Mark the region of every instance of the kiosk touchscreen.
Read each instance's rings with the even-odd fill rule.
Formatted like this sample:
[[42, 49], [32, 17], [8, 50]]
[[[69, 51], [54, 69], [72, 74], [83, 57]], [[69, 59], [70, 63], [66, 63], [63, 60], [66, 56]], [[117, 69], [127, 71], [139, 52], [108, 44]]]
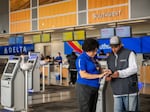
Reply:
[[[96, 112], [113, 112], [113, 94], [110, 86], [110, 82], [106, 82], [105, 80], [105, 76], [104, 78], [100, 80], [100, 85], [98, 93], [98, 98], [97, 103]], [[102, 61], [99, 61], [100, 66], [101, 64], [102, 69], [106, 69], [108, 68], [107, 63], [108, 62], [104, 60], [100, 60]]]
[[20, 64], [21, 60], [20, 57], [17, 57], [9, 59], [5, 67], [1, 80], [1, 103], [3, 107], [4, 105], [4, 108], [12, 111], [16, 111], [24, 109], [24, 75], [20, 68]]
[[8, 63], [7, 68], [5, 72], [5, 74], [10, 74], [11, 75], [13, 73], [16, 63]]

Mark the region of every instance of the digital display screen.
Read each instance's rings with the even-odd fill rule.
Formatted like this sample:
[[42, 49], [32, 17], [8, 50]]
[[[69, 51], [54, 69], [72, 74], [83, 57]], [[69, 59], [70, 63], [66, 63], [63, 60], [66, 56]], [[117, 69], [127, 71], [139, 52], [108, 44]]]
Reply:
[[85, 40], [85, 31], [83, 30], [79, 31], [74, 31], [74, 40]]
[[34, 61], [30, 61], [32, 60], [28, 61], [30, 63], [34, 63]]
[[116, 30], [116, 36], [123, 37], [130, 37], [131, 35], [131, 27], [130, 26], [126, 26], [124, 27], [117, 27]]
[[19, 36], [17, 37], [16, 38], [16, 44], [23, 44], [24, 42], [24, 37], [23, 36]]
[[8, 63], [8, 65], [6, 69], [5, 73], [11, 73], [9, 74], [13, 73], [14, 68], [16, 64], [17, 63]]
[[42, 42], [50, 42], [50, 34], [43, 34], [41, 40], [42, 38]]
[[63, 41], [72, 41], [73, 39], [73, 32], [64, 32], [63, 35]]
[[33, 43], [40, 43], [41, 41], [41, 35], [33, 35]]
[[148, 60], [150, 59], [150, 53], [147, 53], [143, 54], [143, 59]]
[[10, 37], [9, 40], [9, 45], [13, 45], [16, 44], [16, 38], [14, 37]]
[[112, 38], [110, 37], [114, 36], [114, 28], [103, 28], [105, 29], [101, 29], [101, 38]]

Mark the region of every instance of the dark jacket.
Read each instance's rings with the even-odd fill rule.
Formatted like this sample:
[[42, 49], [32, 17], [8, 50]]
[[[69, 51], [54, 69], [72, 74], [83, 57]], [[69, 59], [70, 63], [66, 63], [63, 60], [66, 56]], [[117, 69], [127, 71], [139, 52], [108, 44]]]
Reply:
[[[137, 83], [138, 79], [137, 78], [137, 74], [134, 74], [126, 78], [116, 78], [112, 79], [111, 84], [114, 95], [120, 95], [127, 94], [136, 93], [138, 90]], [[129, 56], [131, 52], [131, 51], [124, 48], [121, 48], [117, 54], [118, 56], [117, 62], [117, 66], [115, 66], [115, 62], [116, 58], [114, 54], [113, 53], [109, 55], [111, 56], [108, 57], [107, 64], [108, 62], [108, 68], [111, 69], [112, 72], [114, 72], [118, 70], [122, 70], [127, 68], [129, 66], [128, 63]]]
[[76, 65], [75, 62], [76, 64], [77, 55], [74, 53], [73, 53], [68, 57], [69, 69], [76, 69]]

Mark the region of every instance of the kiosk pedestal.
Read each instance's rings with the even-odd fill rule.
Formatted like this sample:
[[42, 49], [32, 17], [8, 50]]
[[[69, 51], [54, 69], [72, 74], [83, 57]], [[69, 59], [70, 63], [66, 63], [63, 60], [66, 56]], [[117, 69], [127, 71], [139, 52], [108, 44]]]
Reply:
[[33, 66], [32, 67], [28, 72], [28, 88], [29, 92], [39, 92], [40, 90], [40, 66], [38, 53], [30, 53], [29, 59], [28, 59], [27, 63], [32, 63]]

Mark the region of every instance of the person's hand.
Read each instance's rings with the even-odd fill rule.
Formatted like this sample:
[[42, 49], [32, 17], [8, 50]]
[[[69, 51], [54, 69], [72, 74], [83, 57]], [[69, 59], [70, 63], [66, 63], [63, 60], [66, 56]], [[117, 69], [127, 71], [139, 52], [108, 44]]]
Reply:
[[107, 81], [111, 81], [112, 78], [109, 76], [108, 76], [104, 79]]
[[118, 78], [119, 76], [119, 72], [115, 71], [111, 76], [113, 78]]
[[108, 74], [108, 72], [106, 71], [102, 73], [99, 75], [99, 78], [101, 78]]
[[109, 69], [104, 69], [103, 72], [107, 72], [107, 76], [108, 76], [113, 73], [112, 72], [110, 69]]

